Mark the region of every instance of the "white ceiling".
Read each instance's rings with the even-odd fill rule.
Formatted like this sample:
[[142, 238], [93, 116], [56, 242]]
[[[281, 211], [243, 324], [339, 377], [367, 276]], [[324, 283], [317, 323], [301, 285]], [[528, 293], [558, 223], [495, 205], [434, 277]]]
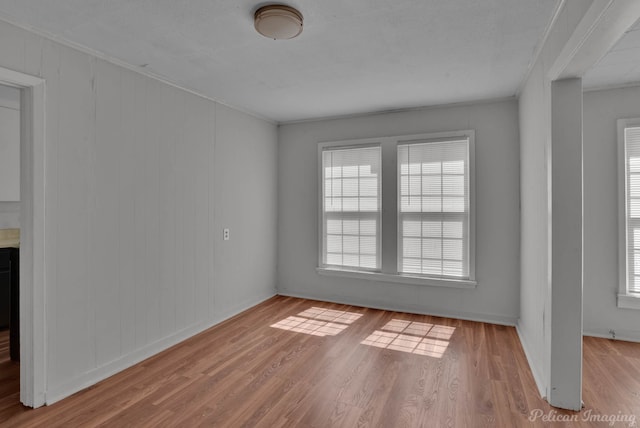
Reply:
[[275, 41], [262, 37], [253, 29], [252, 14], [263, 3], [252, 0], [0, 0], [0, 16], [18, 24], [25, 25], [87, 47], [148, 71], [189, 89], [258, 115], [280, 122], [513, 96], [520, 85], [559, 0], [293, 0], [287, 3], [299, 9], [305, 17], [304, 30], [300, 37], [286, 41]]
[[583, 78], [583, 86], [587, 89], [593, 89], [620, 86], [640, 83], [640, 19], [633, 27], [629, 29], [616, 45], [591, 69], [587, 72]]

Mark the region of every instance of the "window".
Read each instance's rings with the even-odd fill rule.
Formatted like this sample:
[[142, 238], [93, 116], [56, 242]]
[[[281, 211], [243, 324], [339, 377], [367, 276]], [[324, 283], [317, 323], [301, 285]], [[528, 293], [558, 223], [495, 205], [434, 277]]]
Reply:
[[361, 270], [380, 270], [380, 169], [381, 153], [379, 145], [366, 147], [344, 147], [328, 148], [322, 152], [322, 181], [323, 185], [322, 206], [322, 266], [344, 267]]
[[618, 143], [620, 164], [619, 169], [620, 228], [619, 241], [620, 282], [618, 300], [618, 307], [640, 309], [640, 119], [624, 119], [618, 121]]
[[399, 272], [441, 277], [469, 278], [469, 221], [470, 209], [469, 186], [469, 137], [444, 140], [442, 139], [425, 142], [416, 142], [398, 145], [398, 169], [400, 186], [398, 223]]
[[320, 252], [318, 272], [324, 275], [347, 276], [383, 281], [467, 288], [475, 287], [474, 212], [474, 131], [465, 131], [325, 143], [319, 143]]

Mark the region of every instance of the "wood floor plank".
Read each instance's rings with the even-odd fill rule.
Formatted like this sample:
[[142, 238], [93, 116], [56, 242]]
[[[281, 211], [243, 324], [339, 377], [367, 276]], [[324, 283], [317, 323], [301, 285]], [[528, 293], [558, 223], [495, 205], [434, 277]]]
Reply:
[[[509, 327], [278, 296], [54, 405], [31, 411], [18, 403], [19, 365], [8, 361], [8, 339], [0, 331], [0, 427], [190, 427], [194, 426], [253, 427], [542, 427], [604, 426], [609, 424], [581, 419], [585, 415], [635, 414], [640, 421], [640, 344], [593, 338], [584, 338], [584, 410], [580, 413], [553, 410], [539, 395], [515, 329]], [[553, 414], [577, 418], [572, 423], [529, 420], [530, 412], [537, 409], [545, 415]]]

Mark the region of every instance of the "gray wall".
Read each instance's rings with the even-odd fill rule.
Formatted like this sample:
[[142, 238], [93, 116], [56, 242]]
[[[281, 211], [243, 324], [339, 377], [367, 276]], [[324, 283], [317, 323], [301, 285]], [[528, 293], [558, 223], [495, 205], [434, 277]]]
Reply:
[[[12, 26], [0, 21], [0, 66], [46, 79], [45, 273], [47, 342], [47, 399], [50, 403], [98, 381], [275, 294], [277, 126]], [[231, 241], [222, 241], [222, 227], [231, 228]]]
[[[19, 228], [20, 206], [20, 202], [9, 202], [0, 195], [0, 229], [15, 228]], [[3, 114], [5, 109], [20, 110], [20, 91], [15, 88], [0, 85], [0, 107]], [[0, 169], [6, 165], [6, 159], [0, 159]], [[7, 147], [6, 151], [0, 149], [0, 153], [11, 153]], [[16, 139], [15, 144], [19, 152], [19, 139]], [[12, 144], [12, 141], [2, 141], [0, 144]], [[3, 139], [7, 135], [3, 133]], [[1, 188], [3, 183], [0, 183]], [[19, 123], [16, 125], [19, 127]], [[13, 160], [9, 160], [11, 163]], [[0, 194], [4, 194], [2, 191]]]
[[[432, 108], [413, 111], [284, 125], [280, 127], [279, 150], [278, 293], [370, 306], [510, 324], [514, 324], [518, 317], [519, 285], [519, 181], [518, 104], [514, 99], [476, 104]], [[477, 289], [456, 289], [320, 276], [315, 271], [318, 262], [317, 143], [327, 141], [458, 130], [474, 129], [476, 134], [477, 248]], [[384, 223], [383, 228], [397, 226]]]
[[618, 309], [616, 302], [616, 296], [618, 292], [618, 205], [617, 137], [616, 120], [623, 118], [640, 117], [640, 87], [585, 92], [584, 96], [584, 240], [584, 333], [588, 335], [611, 337], [609, 330], [614, 330], [617, 338], [640, 341], [640, 311], [631, 309]]
[[521, 159], [520, 163], [521, 213], [521, 257], [519, 262], [521, 270], [520, 283], [520, 318], [518, 322], [518, 331], [533, 373], [541, 393], [545, 396], [548, 365], [545, 350], [548, 345], [548, 337], [545, 333], [551, 317], [545, 317], [550, 297], [549, 258], [549, 196], [548, 191], [549, 177], [548, 158], [550, 134], [550, 90], [548, 82], [544, 78], [543, 71], [538, 65], [533, 71], [520, 97], [520, 147]]
[[5, 229], [20, 228], [19, 216], [20, 218], [20, 202], [4, 202], [0, 201], [0, 229]]

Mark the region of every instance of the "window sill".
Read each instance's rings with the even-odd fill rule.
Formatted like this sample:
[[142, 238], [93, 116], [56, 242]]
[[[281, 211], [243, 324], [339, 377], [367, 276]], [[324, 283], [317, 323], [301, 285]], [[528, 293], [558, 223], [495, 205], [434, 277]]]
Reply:
[[629, 309], [636, 309], [640, 310], [640, 295], [628, 294], [618, 294], [617, 304], [618, 308]]
[[329, 276], [364, 279], [368, 280], [386, 282], [407, 284], [466, 289], [471, 289], [476, 288], [478, 282], [471, 280], [467, 280], [449, 279], [424, 277], [401, 274], [390, 274], [386, 273], [358, 271], [344, 269], [316, 267], [317, 274]]

